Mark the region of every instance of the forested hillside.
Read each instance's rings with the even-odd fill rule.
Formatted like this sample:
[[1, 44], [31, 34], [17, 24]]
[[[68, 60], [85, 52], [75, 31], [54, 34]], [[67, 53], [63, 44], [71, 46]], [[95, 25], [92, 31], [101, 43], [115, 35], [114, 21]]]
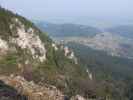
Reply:
[[[96, 80], [99, 80], [100, 82], [104, 82], [105, 88], [107, 85], [108, 92], [110, 92], [114, 98], [116, 100], [132, 100], [132, 91], [133, 75], [132, 70], [133, 72], [133, 61], [131, 59], [127, 59], [118, 57], [114, 57], [109, 55], [105, 52], [97, 50], [95, 50], [81, 44], [73, 43], [75, 42], [71, 42], [66, 45], [73, 49], [76, 54], [76, 55], [79, 59], [79, 62], [86, 66], [90, 69], [93, 74], [94, 77], [95, 75]], [[104, 89], [103, 86], [102, 89]]]

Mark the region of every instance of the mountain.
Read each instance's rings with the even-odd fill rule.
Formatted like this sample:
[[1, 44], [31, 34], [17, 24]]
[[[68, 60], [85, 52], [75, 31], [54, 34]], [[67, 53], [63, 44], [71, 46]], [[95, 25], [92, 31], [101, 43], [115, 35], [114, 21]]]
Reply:
[[[132, 100], [132, 85], [133, 87], [132, 80], [132, 60], [123, 58], [109, 56], [106, 52], [101, 51], [93, 51], [93, 49], [88, 49], [88, 46], [79, 44], [73, 44], [73, 41], [65, 41], [71, 44], [59, 44], [55, 43], [52, 39], [50, 39], [48, 35], [40, 30], [31, 22], [25, 18], [19, 15], [5, 9], [0, 8], [0, 99], [3, 100], [87, 100], [91, 99], [96, 100]], [[78, 38], [76, 37], [80, 41], [81, 38], [85, 39], [92, 38], [93, 42], [96, 39], [100, 43], [107, 38], [101, 38], [104, 37], [111, 37], [107, 39], [107, 40], [112, 38], [110, 34], [105, 35], [101, 33], [88, 33], [82, 36], [78, 34]], [[69, 33], [69, 29], [76, 34], [77, 30], [85, 27], [86, 31], [86, 26], [72, 25], [65, 25], [69, 28], [66, 28]], [[62, 37], [66, 36], [69, 38], [66, 34]], [[73, 35], [71, 33], [69, 36]], [[128, 47], [127, 45], [124, 46]], [[89, 32], [85, 31], [83, 32]]]
[[50, 36], [55, 37], [65, 37], [76, 36], [80, 36], [84, 37], [89, 36], [95, 36], [97, 34], [102, 32], [101, 30], [97, 28], [84, 25], [72, 24], [54, 24], [46, 22], [36, 22], [36, 25], [42, 30], [49, 33]]
[[112, 28], [108, 28], [103, 30], [103, 31], [97, 28], [92, 27], [84, 25], [70, 24], [53, 24], [46, 22], [36, 22], [36, 25], [42, 30], [48, 32], [48, 35], [52, 37], [55, 41], [71, 42], [76, 42], [80, 44], [83, 44], [94, 49], [98, 50], [102, 50], [113, 56], [120, 56], [125, 58], [129, 58], [131, 59], [133, 58], [133, 54], [132, 52], [133, 48], [132, 41], [133, 43], [132, 32], [132, 26], [130, 25], [125, 25]]
[[[27, 96], [35, 95], [37, 99], [38, 96], [38, 100], [48, 100], [43, 96], [46, 95], [51, 96], [51, 100], [61, 100], [57, 97], [60, 97], [62, 93], [65, 95], [61, 98], [68, 98], [72, 96], [74, 96], [78, 94], [84, 96], [93, 95], [93, 92], [87, 93], [86, 94], [87, 89], [83, 88], [81, 88], [81, 83], [80, 81], [82, 80], [87, 83], [89, 79], [85, 68], [81, 67], [76, 61], [76, 57], [75, 57], [73, 52], [68, 48], [61, 45], [58, 45], [53, 42], [46, 34], [46, 33], [40, 31], [35, 25], [25, 18], [20, 16], [20, 15], [12, 13], [12, 12], [2, 8], [0, 8], [0, 76], [0, 80], [4, 82], [6, 84], [11, 86], [11, 87], [16, 89], [16, 95], [18, 90], [22, 95]], [[1, 85], [0, 92], [0, 96], [4, 96], [9, 94], [5, 93], [1, 90], [5, 88], [4, 85]], [[62, 92], [60, 94], [56, 93], [57, 89]], [[51, 88], [51, 85], [56, 87], [58, 88], [56, 89]], [[36, 100], [32, 98], [30, 99], [27, 100]], [[51, 91], [47, 89], [52, 89]], [[9, 93], [13, 91], [8, 90], [10, 91]], [[52, 94], [47, 94], [47, 93], [51, 93]], [[43, 84], [43, 86], [41, 85], [39, 84]]]
[[[62, 36], [54, 34], [49, 34], [56, 43], [67, 46], [73, 50], [77, 58], [78, 62], [79, 63], [86, 68], [89, 68], [85, 71], [90, 73], [88, 75], [91, 79], [91, 77], [98, 82], [98, 86], [97, 83], [93, 83], [94, 87], [96, 87], [92, 90], [95, 90], [96, 96], [100, 95], [100, 99], [101, 99], [105, 100], [110, 98], [112, 100], [132, 100], [132, 90], [133, 76], [132, 72], [133, 68], [132, 67], [133, 63], [132, 58], [133, 60], [133, 52], [132, 54], [133, 48], [133, 43], [132, 45], [133, 40], [132, 38], [119, 33], [115, 33], [108, 30], [103, 30], [105, 31], [100, 31], [96, 34], [90, 35], [92, 33], [87, 33], [88, 35], [84, 36], [84, 34], [80, 35], [76, 34], [74, 35], [69, 33], [65, 33], [69, 35], [66, 35]], [[46, 32], [54, 31], [56, 29], [52, 28]], [[38, 26], [44, 31], [48, 28], [46, 28]], [[106, 96], [102, 96], [105, 95], [106, 93]]]

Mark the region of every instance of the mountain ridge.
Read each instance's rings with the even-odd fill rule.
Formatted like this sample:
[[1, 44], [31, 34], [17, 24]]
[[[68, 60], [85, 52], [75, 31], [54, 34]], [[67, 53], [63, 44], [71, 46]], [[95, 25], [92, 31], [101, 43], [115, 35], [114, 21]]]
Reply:
[[92, 36], [92, 37], [97, 34], [103, 32], [99, 29], [94, 27], [84, 25], [76, 24], [67, 23], [61, 24], [54, 24], [47, 22], [35, 22], [35, 23], [41, 30], [49, 33], [49, 36], [56, 37], [62, 37], [77, 36], [84, 36], [84, 37], [88, 36]]

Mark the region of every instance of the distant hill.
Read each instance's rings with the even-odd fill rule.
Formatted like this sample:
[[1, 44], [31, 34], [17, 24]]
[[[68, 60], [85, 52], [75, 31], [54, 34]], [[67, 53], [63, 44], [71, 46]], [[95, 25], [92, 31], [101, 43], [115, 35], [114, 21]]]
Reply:
[[106, 29], [106, 31], [108, 31], [115, 34], [118, 34], [124, 37], [131, 38], [133, 39], [133, 25], [120, 25], [122, 26], [118, 26]]
[[36, 22], [36, 24], [39, 28], [45, 32], [48, 32], [50, 36], [57, 37], [63, 37], [76, 36], [80, 36], [84, 37], [89, 36], [95, 36], [97, 34], [103, 32], [99, 29], [94, 27], [84, 25], [72, 24], [54, 24], [46, 22]]
[[132, 43], [133, 39], [133, 30], [132, 25], [126, 25], [108, 28], [106, 29], [105, 27], [104, 31], [102, 31], [97, 28], [89, 26], [84, 25], [72, 24], [54, 24], [41, 21], [43, 22], [36, 22], [36, 24], [41, 30], [45, 32], [45, 31], [48, 32], [49, 36], [51, 36], [54, 40], [68, 42], [72, 42], [74, 41], [78, 43], [83, 44], [94, 49], [98, 50], [102, 50], [107, 52], [111, 55], [115, 56], [119, 56], [127, 58], [133, 58], [133, 52], [132, 54], [133, 47]]

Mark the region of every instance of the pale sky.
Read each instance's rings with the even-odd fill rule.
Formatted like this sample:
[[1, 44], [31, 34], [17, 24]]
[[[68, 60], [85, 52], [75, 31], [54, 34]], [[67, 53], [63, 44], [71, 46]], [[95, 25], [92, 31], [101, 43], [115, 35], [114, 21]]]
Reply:
[[99, 18], [106, 19], [110, 18], [123, 19], [132, 19], [133, 17], [133, 0], [0, 0], [0, 5], [11, 10], [28, 18], [33, 19], [41, 20], [54, 19], [65, 19], [69, 20], [79, 18], [82, 20], [83, 18], [84, 20], [87, 18]]

